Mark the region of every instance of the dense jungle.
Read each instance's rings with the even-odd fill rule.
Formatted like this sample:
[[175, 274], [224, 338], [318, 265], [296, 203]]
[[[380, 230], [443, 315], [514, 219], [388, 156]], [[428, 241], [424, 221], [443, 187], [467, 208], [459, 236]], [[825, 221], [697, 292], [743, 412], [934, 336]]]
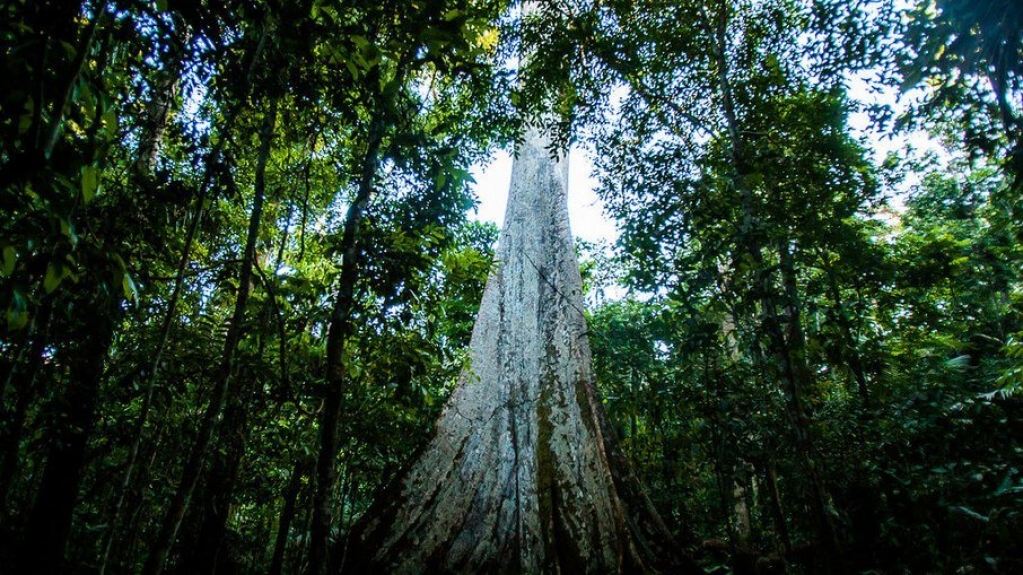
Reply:
[[[489, 274], [500, 266], [498, 225], [473, 217], [479, 198], [473, 176], [499, 151], [512, 153], [539, 132], [551, 149], [585, 154], [614, 238], [576, 243], [596, 388], [612, 434], [676, 546], [692, 563], [711, 575], [1006, 574], [1023, 572], [1023, 3], [1011, 0], [260, 0], [5, 0], [0, 5], [0, 568], [2, 574], [335, 574], [355, 547], [349, 535], [377, 519], [372, 504], [420, 453], [468, 361], [468, 346]], [[544, 542], [558, 553], [572, 553], [573, 541], [552, 531]]]

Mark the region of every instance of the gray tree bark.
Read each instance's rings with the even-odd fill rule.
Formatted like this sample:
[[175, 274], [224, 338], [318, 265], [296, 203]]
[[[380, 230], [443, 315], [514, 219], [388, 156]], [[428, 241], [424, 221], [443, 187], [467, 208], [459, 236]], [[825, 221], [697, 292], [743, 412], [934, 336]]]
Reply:
[[471, 341], [471, 364], [463, 373], [436, 425], [435, 434], [414, 462], [382, 495], [351, 531], [343, 573], [599, 573], [698, 572], [680, 553], [639, 485], [607, 422], [595, 387], [581, 298], [582, 284], [568, 221], [565, 162], [551, 158], [544, 138], [531, 131], [514, 161], [505, 223], [498, 250], [499, 264], [488, 280]]

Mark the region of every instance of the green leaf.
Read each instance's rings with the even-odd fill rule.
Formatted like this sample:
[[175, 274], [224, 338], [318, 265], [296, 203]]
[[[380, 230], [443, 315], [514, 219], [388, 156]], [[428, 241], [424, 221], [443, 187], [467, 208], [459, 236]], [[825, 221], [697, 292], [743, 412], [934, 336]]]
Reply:
[[44, 290], [48, 295], [58, 288], [60, 284], [66, 276], [64, 265], [61, 263], [49, 263], [44, 279]]
[[68, 238], [72, 246], [76, 246], [78, 242], [78, 237], [76, 232], [75, 232], [73, 224], [68, 220], [61, 218], [60, 223], [61, 233]]
[[24, 299], [16, 289], [13, 293], [12, 301], [7, 311], [7, 316], [8, 328], [11, 330], [20, 330], [26, 326], [29, 318], [26, 304]]
[[362, 367], [358, 363], [354, 361], [350, 361], [347, 366], [348, 375], [353, 379], [359, 378], [362, 374]]
[[87, 203], [92, 200], [99, 188], [99, 172], [97, 167], [93, 166], [84, 166], [82, 169], [81, 184], [81, 189], [83, 200]]
[[107, 109], [103, 116], [103, 120], [106, 128], [106, 133], [111, 136], [116, 134], [119, 123], [119, 120], [116, 108], [112, 107]]
[[464, 169], [460, 168], [454, 168], [452, 171], [453, 178], [457, 185], [461, 185], [467, 183], [476, 183], [476, 180], [472, 176], [470, 172]]
[[353, 79], [359, 79], [359, 72], [358, 68], [353, 61], [349, 60], [345, 60], [344, 62], [346, 66], [351, 74]]
[[7, 246], [3, 248], [2, 257], [2, 267], [0, 267], [0, 275], [7, 276], [11, 275], [13, 273], [17, 259], [17, 252], [13, 246]]
[[138, 298], [138, 290], [136, 285], [131, 276], [128, 272], [125, 272], [122, 277], [122, 289], [125, 297], [134, 302], [137, 302]]
[[352, 41], [357, 47], [360, 51], [365, 50], [371, 45], [369, 41], [366, 37], [359, 35], [354, 35], [350, 37]]
[[21, 115], [19, 119], [18, 130], [18, 135], [21, 135], [27, 132], [31, 126], [33, 121], [31, 113], [26, 113]]

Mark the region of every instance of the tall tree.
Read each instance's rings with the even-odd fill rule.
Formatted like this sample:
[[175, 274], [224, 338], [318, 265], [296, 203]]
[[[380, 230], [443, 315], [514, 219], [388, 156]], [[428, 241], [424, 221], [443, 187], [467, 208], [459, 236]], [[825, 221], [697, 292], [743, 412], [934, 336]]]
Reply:
[[505, 224], [499, 249], [499, 266], [489, 279], [471, 343], [470, 363], [443, 412], [429, 445], [356, 526], [345, 571], [359, 574], [382, 569], [405, 572], [495, 571], [518, 573], [573, 571], [582, 573], [651, 572], [684, 564], [622, 455], [596, 393], [581, 306], [582, 285], [568, 227], [564, 163], [549, 157], [549, 144], [532, 130], [517, 151]]

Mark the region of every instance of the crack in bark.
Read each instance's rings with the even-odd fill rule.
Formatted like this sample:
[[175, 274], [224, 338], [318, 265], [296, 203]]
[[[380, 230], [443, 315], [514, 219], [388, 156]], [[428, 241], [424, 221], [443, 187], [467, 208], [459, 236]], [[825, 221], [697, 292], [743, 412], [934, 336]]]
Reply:
[[535, 262], [526, 252], [522, 254], [538, 273], [539, 277], [561, 297], [563, 302], [574, 308], [581, 315], [585, 317], [585, 312], [583, 308], [575, 303], [573, 299], [566, 295], [552, 282]]

